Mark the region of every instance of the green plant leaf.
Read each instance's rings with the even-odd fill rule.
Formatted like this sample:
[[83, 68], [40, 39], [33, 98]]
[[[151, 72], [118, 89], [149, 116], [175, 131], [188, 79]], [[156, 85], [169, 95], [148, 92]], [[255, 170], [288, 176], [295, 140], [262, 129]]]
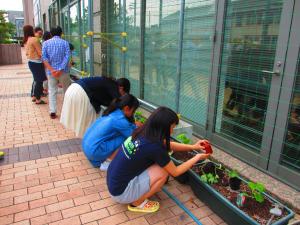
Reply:
[[256, 184], [252, 182], [248, 182], [248, 186], [251, 190], [253, 192], [255, 190]]
[[201, 181], [202, 181], [206, 183], [207, 183], [208, 180], [206, 174], [204, 174], [200, 177]]
[[264, 202], [264, 197], [261, 193], [255, 192], [257, 193], [253, 193], [253, 196], [257, 202], [261, 203]]
[[142, 116], [142, 112], [140, 111], [136, 111], [135, 114], [137, 116]]
[[230, 171], [228, 175], [229, 175], [230, 178], [233, 178], [238, 177], [238, 172], [235, 170], [231, 170], [233, 171]]
[[256, 188], [255, 189], [260, 192], [264, 192], [265, 190], [265, 186], [261, 183], [256, 183]]

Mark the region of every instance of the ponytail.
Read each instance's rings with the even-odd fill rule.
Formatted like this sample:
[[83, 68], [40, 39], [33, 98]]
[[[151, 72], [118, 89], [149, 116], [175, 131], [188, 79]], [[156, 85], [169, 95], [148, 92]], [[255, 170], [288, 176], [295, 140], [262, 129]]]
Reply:
[[103, 116], [106, 116], [118, 109], [122, 109], [121, 110], [126, 106], [127, 106], [130, 108], [134, 108], [135, 111], [139, 106], [139, 102], [137, 99], [137, 98], [130, 94], [125, 94], [125, 95], [115, 99], [111, 102], [107, 109], [103, 112]]

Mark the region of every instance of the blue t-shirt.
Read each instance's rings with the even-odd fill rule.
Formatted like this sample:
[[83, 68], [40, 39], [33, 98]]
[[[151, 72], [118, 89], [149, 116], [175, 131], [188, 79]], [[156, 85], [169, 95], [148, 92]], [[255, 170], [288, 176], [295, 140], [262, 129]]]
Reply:
[[131, 135], [133, 131], [136, 127], [136, 125], [128, 121], [124, 114], [122, 110], [118, 109], [108, 115], [97, 119], [87, 130], [82, 140], [82, 144], [83, 150], [85, 154], [90, 161], [97, 161], [101, 163], [119, 147], [123, 143], [125, 139]]
[[119, 149], [117, 154], [110, 164], [108, 169], [107, 176], [107, 183], [109, 192], [114, 196], [118, 196], [122, 194], [125, 190], [129, 182], [135, 177], [139, 175], [144, 171], [150, 166], [156, 163], [161, 167], [165, 167], [170, 161], [170, 158], [166, 149], [160, 144], [151, 142], [146, 139], [142, 137], [132, 140], [132, 136], [126, 139], [126, 140]]

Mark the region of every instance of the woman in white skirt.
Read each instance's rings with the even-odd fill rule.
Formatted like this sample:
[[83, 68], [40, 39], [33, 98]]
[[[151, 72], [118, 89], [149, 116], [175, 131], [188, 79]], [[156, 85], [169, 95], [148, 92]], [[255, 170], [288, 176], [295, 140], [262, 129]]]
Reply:
[[101, 109], [101, 105], [106, 106], [110, 104], [112, 100], [121, 96], [122, 96], [130, 91], [130, 84], [129, 80], [125, 78], [121, 78], [117, 80], [105, 77], [101, 77], [94, 77], [84, 78], [79, 80], [71, 85], [67, 90], [65, 94], [64, 99], [61, 115], [60, 121], [65, 127], [74, 131], [78, 137], [83, 137], [84, 134], [87, 128], [95, 121], [99, 114]]

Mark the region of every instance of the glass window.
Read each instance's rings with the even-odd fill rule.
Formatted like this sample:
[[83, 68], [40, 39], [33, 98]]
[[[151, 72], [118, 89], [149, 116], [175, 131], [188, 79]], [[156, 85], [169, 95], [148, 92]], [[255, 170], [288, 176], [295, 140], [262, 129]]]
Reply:
[[68, 39], [70, 43], [74, 46], [74, 50], [70, 52], [72, 52], [72, 61], [76, 64], [72, 66], [79, 70], [81, 69], [80, 62], [80, 37], [79, 26], [79, 22], [78, 7], [77, 3], [70, 7], [70, 30], [69, 35], [70, 35]]
[[[218, 99], [216, 127], [215, 131], [237, 142], [249, 146], [259, 152], [261, 144], [269, 95], [271, 76], [263, 72], [263, 70], [273, 71], [273, 67], [276, 49], [279, 27], [279, 23], [273, 24], [273, 17], [277, 17], [280, 21], [283, 0], [277, 0], [271, 1], [265, 0], [243, 1], [228, 0], [225, 22], [224, 35], [224, 39], [222, 55], [222, 59], [220, 67], [220, 79]], [[254, 14], [257, 11], [262, 14], [262, 20], [255, 20], [255, 24], [249, 23], [239, 23], [240, 26], [233, 27], [232, 21], [237, 21], [236, 15], [245, 15]]]
[[298, 57], [298, 68], [295, 81], [296, 81], [293, 90], [293, 95], [292, 100], [290, 104], [290, 111], [288, 119], [288, 124], [286, 128], [286, 132], [284, 144], [283, 149], [281, 156], [281, 164], [300, 172], [300, 54]]
[[179, 112], [185, 117], [196, 123], [203, 125], [206, 124], [208, 100], [211, 60], [213, 44], [214, 29], [215, 23], [215, 1], [209, 0], [200, 1], [186, 0], [185, 4], [183, 41], [182, 62], [180, 93]]
[[140, 0], [126, 0], [126, 31], [128, 35], [126, 39], [126, 44], [127, 50], [125, 54], [126, 58], [125, 65], [125, 77], [129, 79], [131, 83], [131, 93], [135, 95], [135, 96], [139, 96], [139, 90], [140, 68], [140, 59], [139, 61], [140, 55]]
[[165, 105], [175, 110], [176, 82], [176, 72], [177, 66], [179, 27], [180, 1], [170, 0], [150, 0], [146, 2], [145, 37], [145, 72], [144, 95], [145, 100], [146, 100], [157, 105]]
[[[85, 72], [89, 72], [90, 68], [90, 61], [89, 48], [90, 38], [85, 36], [83, 36], [82, 39], [82, 49], [83, 53], [82, 56], [83, 64], [83, 68], [82, 68]], [[81, 3], [81, 24], [82, 34], [86, 34], [90, 29], [89, 30], [88, 15], [88, 0], [82, 0]]]
[[107, 59], [108, 69], [109, 67], [108, 75], [111, 76], [118, 78], [122, 77], [122, 60], [123, 54], [119, 48], [114, 45], [115, 44], [118, 46], [122, 46], [122, 39], [120, 35], [119, 34], [123, 31], [123, 21], [122, 17], [123, 7], [121, 1], [117, 0], [111, 1], [107, 0], [108, 8], [109, 12], [107, 26], [108, 33], [114, 33], [117, 35], [110, 35], [106, 37], [111, 41], [113, 41], [107, 44], [108, 48]]

